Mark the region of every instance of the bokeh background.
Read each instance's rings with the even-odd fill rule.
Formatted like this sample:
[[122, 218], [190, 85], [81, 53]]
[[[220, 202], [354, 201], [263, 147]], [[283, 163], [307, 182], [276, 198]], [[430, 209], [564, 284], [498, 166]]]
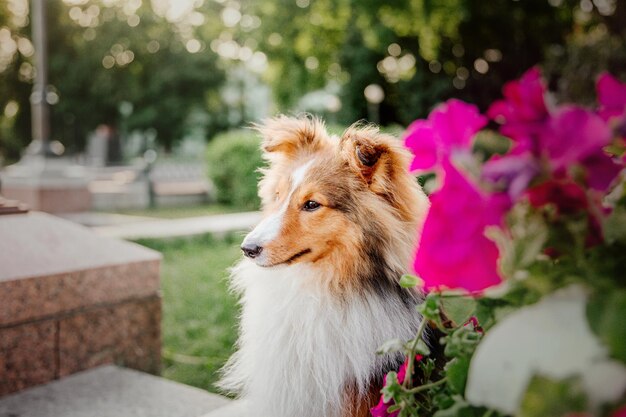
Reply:
[[[551, 89], [551, 101], [593, 102], [595, 76], [606, 70], [626, 80], [626, 0], [153, 0], [48, 0], [49, 83], [45, 97], [51, 108], [51, 138], [72, 162], [91, 167], [90, 186], [96, 211], [155, 218], [177, 218], [258, 209], [256, 168], [261, 164], [258, 140], [248, 124], [276, 114], [309, 112], [324, 117], [333, 133], [339, 133], [348, 125], [363, 118], [399, 135], [416, 118], [425, 117], [436, 104], [453, 96], [477, 104], [482, 110], [500, 95], [503, 83], [516, 78], [531, 66], [540, 65]], [[226, 269], [238, 258], [239, 235], [223, 238], [207, 235], [178, 239], [139, 239], [141, 243], [163, 253], [163, 376], [211, 390], [217, 370], [230, 354], [236, 337], [236, 300], [227, 292]], [[17, 162], [31, 141], [31, 94], [36, 71], [28, 0], [4, 0], [0, 2], [0, 168]], [[148, 183], [150, 198], [131, 205], [127, 197]]]
[[[520, 75], [528, 67], [541, 63], [559, 98], [590, 99], [595, 75], [605, 69], [624, 76], [626, 57], [626, 2], [619, 0], [452, 0], [448, 1], [420, 0], [247, 0], [48, 0], [50, 71], [49, 101], [52, 106], [53, 138], [62, 142], [68, 153], [84, 153], [88, 136], [99, 125], [108, 125], [125, 135], [148, 135], [166, 152], [175, 150], [187, 137], [209, 142], [216, 134], [278, 112], [307, 111], [322, 115], [332, 124], [346, 125], [360, 119], [405, 126], [416, 118], [425, 116], [435, 103], [453, 96], [485, 106], [499, 95], [503, 83]], [[30, 139], [30, 95], [34, 73], [28, 0], [4, 0], [0, 5], [0, 151], [6, 163], [15, 161]], [[368, 104], [363, 92], [369, 85], [370, 100], [381, 104]]]

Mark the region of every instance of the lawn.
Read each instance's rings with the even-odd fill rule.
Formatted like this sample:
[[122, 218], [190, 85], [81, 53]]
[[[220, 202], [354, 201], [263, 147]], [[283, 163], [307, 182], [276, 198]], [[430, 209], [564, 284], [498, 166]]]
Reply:
[[232, 352], [236, 337], [237, 310], [235, 297], [227, 290], [227, 268], [233, 265], [240, 255], [239, 238], [229, 237], [225, 239], [218, 239], [206, 235], [192, 238], [142, 240], [137, 242], [163, 253], [162, 276], [163, 308], [163, 362], [162, 375], [169, 379], [215, 392], [214, 382], [218, 379], [217, 372]]

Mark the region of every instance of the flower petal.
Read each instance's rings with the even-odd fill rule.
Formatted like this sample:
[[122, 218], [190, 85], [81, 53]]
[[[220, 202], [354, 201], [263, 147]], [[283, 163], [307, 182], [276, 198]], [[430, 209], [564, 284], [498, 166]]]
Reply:
[[494, 183], [503, 185], [507, 191], [512, 201], [517, 201], [522, 195], [533, 178], [540, 173], [540, 167], [538, 162], [529, 151], [519, 154], [513, 153], [503, 156], [497, 155], [493, 157], [483, 165], [482, 178]]
[[555, 171], [565, 168], [577, 162], [581, 162], [588, 157], [595, 154], [610, 142], [612, 134], [609, 125], [598, 116], [589, 110], [576, 106], [564, 106], [553, 116], [539, 137], [539, 143], [543, 152], [549, 159], [551, 167]]
[[436, 108], [429, 117], [433, 127], [439, 136], [445, 154], [449, 154], [453, 148], [468, 149], [471, 147], [471, 140], [476, 133], [487, 124], [488, 119], [481, 115], [477, 107], [459, 100], [451, 99]]
[[624, 159], [621, 164], [619, 164], [602, 150], [599, 150], [582, 161], [582, 165], [587, 169], [587, 182], [590, 187], [601, 192], [605, 192], [624, 167]]
[[420, 170], [427, 170], [433, 168], [436, 164], [438, 159], [437, 142], [433, 128], [429, 121], [425, 120], [417, 120], [410, 125], [405, 136], [405, 146], [410, 149], [414, 156], [410, 168], [411, 171]]
[[[590, 330], [585, 313], [586, 295], [580, 286], [566, 288], [546, 297], [536, 304], [522, 308], [504, 318], [486, 333], [471, 360], [465, 397], [473, 405], [490, 407], [507, 414], [516, 414], [527, 385], [533, 375], [537, 373], [552, 378], [560, 379], [580, 374], [593, 406], [606, 399], [617, 400], [613, 394], [620, 389], [598, 394], [608, 384], [616, 383], [623, 390], [626, 386], [626, 369], [623, 365], [611, 372], [606, 372], [607, 365], [615, 366], [608, 358], [606, 349]], [[596, 390], [588, 390], [595, 382]]]
[[623, 115], [626, 109], [626, 83], [622, 83], [617, 79], [608, 73], [601, 74], [596, 84], [597, 97], [600, 104], [599, 114], [605, 121], [612, 117]]
[[497, 284], [501, 281], [497, 268], [498, 251], [494, 243], [485, 236], [485, 227], [500, 223], [508, 204], [508, 197], [504, 198], [485, 195], [459, 173], [451, 164], [444, 161], [444, 180], [442, 188], [431, 196], [431, 206], [424, 225], [418, 250], [414, 262], [414, 269], [424, 281], [427, 289], [442, 287], [453, 288], [464, 288], [471, 291], [478, 291]]

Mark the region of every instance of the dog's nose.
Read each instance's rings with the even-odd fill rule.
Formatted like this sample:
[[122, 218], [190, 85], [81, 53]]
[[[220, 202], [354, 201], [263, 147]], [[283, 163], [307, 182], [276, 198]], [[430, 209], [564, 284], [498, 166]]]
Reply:
[[244, 255], [250, 258], [255, 258], [260, 255], [263, 249], [262, 247], [255, 244], [252, 244], [248, 243], [248, 244], [244, 243], [241, 247], [242, 252], [243, 251]]

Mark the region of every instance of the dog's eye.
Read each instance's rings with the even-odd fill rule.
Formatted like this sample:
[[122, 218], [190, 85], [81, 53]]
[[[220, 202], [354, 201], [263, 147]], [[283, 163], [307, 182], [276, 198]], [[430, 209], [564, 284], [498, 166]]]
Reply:
[[317, 202], [312, 200], [309, 200], [305, 202], [302, 208], [305, 211], [314, 211], [321, 207], [321, 204]]

